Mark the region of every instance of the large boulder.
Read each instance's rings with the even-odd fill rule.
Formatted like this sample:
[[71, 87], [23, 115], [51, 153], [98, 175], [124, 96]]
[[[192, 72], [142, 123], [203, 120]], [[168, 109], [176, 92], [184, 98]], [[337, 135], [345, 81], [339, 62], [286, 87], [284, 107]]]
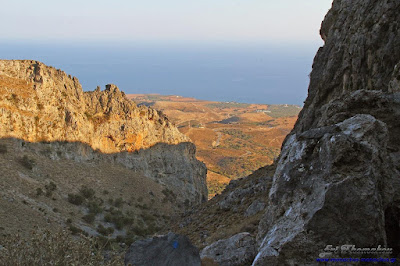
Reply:
[[185, 236], [175, 234], [171, 232], [166, 235], [155, 237], [137, 241], [131, 245], [125, 256], [125, 265], [130, 265], [134, 266], [138, 265], [143, 266], [180, 266], [184, 265], [189, 266], [200, 266], [201, 262], [198, 249], [191, 244], [189, 239]]
[[252, 262], [256, 254], [255, 245], [255, 240], [250, 233], [244, 232], [235, 235], [227, 239], [220, 240], [208, 246], [203, 249], [200, 255], [202, 260], [211, 259], [216, 262], [221, 266], [235, 266], [244, 265], [248, 264]]
[[349, 244], [362, 248], [369, 247], [388, 246], [395, 249], [394, 255], [398, 255], [399, 239], [394, 233], [398, 232], [400, 222], [390, 221], [399, 217], [400, 211], [400, 177], [387, 149], [389, 137], [386, 124], [370, 115], [357, 115], [333, 126], [314, 129], [298, 134], [291, 135], [282, 151], [270, 193], [270, 204], [259, 226], [260, 250], [253, 265], [280, 265], [293, 263], [306, 264], [312, 263], [323, 252], [327, 245], [339, 246]]

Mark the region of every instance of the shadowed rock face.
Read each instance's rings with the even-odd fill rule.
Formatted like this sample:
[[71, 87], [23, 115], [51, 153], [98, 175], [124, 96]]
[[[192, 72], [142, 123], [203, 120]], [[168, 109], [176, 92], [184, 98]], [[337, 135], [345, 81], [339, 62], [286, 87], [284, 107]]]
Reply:
[[[395, 0], [376, 1], [372, 0], [360, 0], [356, 1], [342, 0], [335, 0], [330, 10], [323, 21], [320, 33], [325, 42], [324, 46], [320, 48], [314, 60], [310, 81], [308, 96], [295, 128], [296, 133], [304, 131], [317, 126], [325, 121], [325, 117], [322, 116], [325, 110], [324, 106], [334, 100], [347, 98], [353, 92], [360, 90], [375, 90], [392, 93], [400, 91], [400, 49], [400, 39], [399, 35], [400, 25], [399, 1]], [[374, 108], [366, 108], [371, 112]]]
[[[321, 35], [325, 42], [324, 47], [320, 48], [314, 60], [307, 100], [293, 131], [285, 140], [269, 194], [269, 204], [260, 225], [257, 237], [259, 248], [253, 265], [314, 264], [327, 245], [338, 246], [349, 244], [362, 248], [384, 246], [394, 249], [391, 257], [400, 257], [400, 152], [400, 85], [400, 2], [396, 0], [377, 1], [367, 0], [352, 1], [336, 0], [322, 24]], [[368, 257], [381, 257], [374, 254]]]

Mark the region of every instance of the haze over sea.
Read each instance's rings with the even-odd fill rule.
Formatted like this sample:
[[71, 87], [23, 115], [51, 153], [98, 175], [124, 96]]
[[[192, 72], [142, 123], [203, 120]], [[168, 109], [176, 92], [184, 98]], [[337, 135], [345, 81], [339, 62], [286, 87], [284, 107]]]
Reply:
[[279, 104], [293, 104], [302, 105], [307, 94], [307, 90], [313, 57], [321, 43], [315, 43], [265, 44], [235, 43], [203, 44], [187, 42], [129, 43], [75, 43], [71, 44], [59, 42], [42, 43], [38, 42], [3, 42], [0, 49], [0, 58], [7, 59], [30, 59], [37, 60], [60, 69], [78, 78], [82, 85], [84, 90], [93, 90], [99, 85], [103, 89], [105, 84], [114, 83], [127, 93], [157, 93], [167, 95], [178, 95], [216, 101], [232, 101], [250, 103]]

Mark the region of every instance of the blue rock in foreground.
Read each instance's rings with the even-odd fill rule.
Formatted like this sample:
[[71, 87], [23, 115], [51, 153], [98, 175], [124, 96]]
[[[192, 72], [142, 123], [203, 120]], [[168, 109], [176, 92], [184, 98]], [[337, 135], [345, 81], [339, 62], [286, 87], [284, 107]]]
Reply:
[[136, 266], [134, 265], [148, 266], [152, 265], [163, 266], [179, 266], [183, 265], [192, 266], [200, 266], [201, 262], [199, 252], [197, 248], [191, 244], [190, 240], [186, 236], [178, 235], [171, 232], [166, 235], [155, 237], [137, 241], [131, 245], [125, 256], [125, 265], [129, 265]]

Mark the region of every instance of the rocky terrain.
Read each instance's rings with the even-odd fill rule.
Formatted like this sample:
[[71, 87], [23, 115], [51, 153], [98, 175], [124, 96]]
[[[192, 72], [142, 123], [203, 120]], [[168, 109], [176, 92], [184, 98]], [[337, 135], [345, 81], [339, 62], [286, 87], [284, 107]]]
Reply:
[[35, 61], [0, 60], [0, 177], [1, 233], [12, 233], [18, 230], [27, 231], [35, 224], [51, 228], [67, 225], [73, 231], [81, 230], [92, 235], [131, 236], [146, 235], [158, 230], [174, 215], [207, 199], [206, 166], [195, 158], [196, 148], [162, 113], [151, 108], [135, 106], [115, 85], [107, 85], [103, 92], [99, 88], [91, 92], [84, 92], [77, 78], [69, 76], [62, 71]]
[[[187, 232], [192, 241], [201, 248], [205, 247], [201, 253], [202, 257], [226, 265], [317, 265], [319, 259], [342, 258], [400, 258], [400, 163], [399, 159], [400, 101], [400, 24], [400, 2], [393, 0], [382, 1], [362, 0], [351, 1], [335, 0], [321, 27], [321, 35], [325, 43], [319, 50], [314, 60], [307, 99], [294, 128], [284, 141], [279, 159], [273, 167], [259, 170], [255, 175], [235, 181], [220, 195], [208, 202], [207, 206], [185, 217], [176, 227], [178, 232]], [[385, 247], [391, 250], [387, 253], [373, 252], [369, 253], [343, 252], [343, 245], [353, 245], [357, 248], [372, 248]], [[239, 228], [244, 220], [250, 222], [247, 211], [255, 203], [263, 214], [254, 214], [252, 224], [258, 228]], [[239, 261], [236, 256], [237, 252], [246, 253], [247, 262]], [[326, 249], [329, 244], [334, 249]]]
[[206, 164], [208, 170], [207, 175], [207, 184], [210, 198], [221, 192], [231, 180], [246, 176], [261, 167], [273, 163], [274, 159], [278, 157], [282, 143], [286, 136], [292, 129], [301, 109], [299, 106], [283, 104], [279, 105], [253, 104], [230, 102], [217, 102], [201, 100], [173, 95], [167, 96], [155, 94], [129, 94], [126, 96], [139, 105], [150, 106], [165, 113], [181, 132], [188, 136], [195, 144], [197, 148], [197, 158]]

